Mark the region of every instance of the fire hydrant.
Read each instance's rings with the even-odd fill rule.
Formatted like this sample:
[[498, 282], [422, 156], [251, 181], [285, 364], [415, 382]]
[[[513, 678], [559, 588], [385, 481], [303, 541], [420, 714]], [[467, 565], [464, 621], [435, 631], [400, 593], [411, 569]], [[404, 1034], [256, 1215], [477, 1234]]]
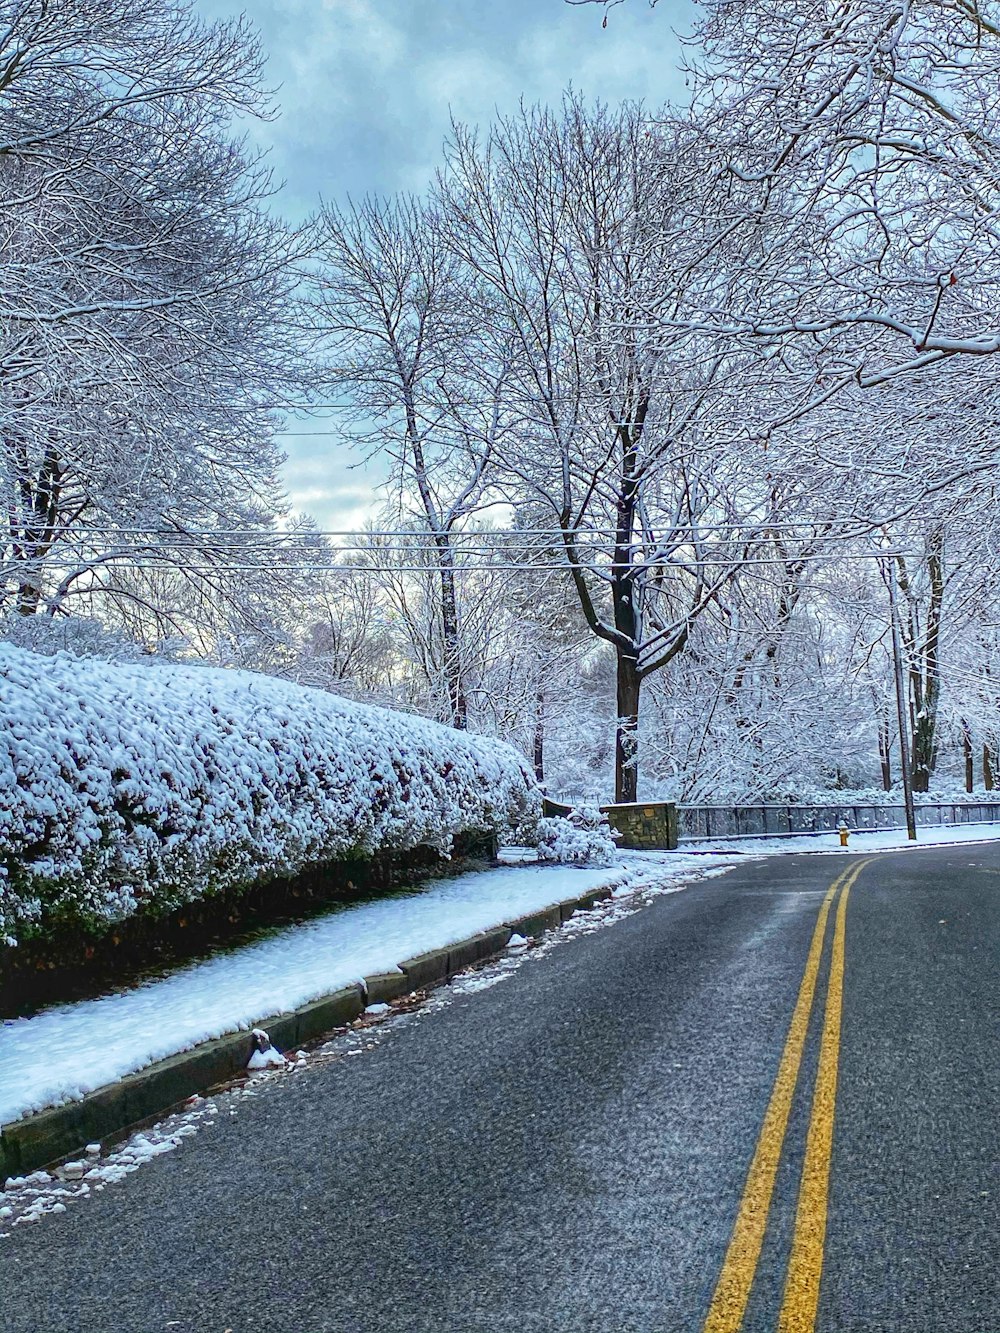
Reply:
[[850, 831], [846, 825], [847, 824], [841, 824], [838, 829], [840, 840], [840, 844], [842, 848], [847, 848]]

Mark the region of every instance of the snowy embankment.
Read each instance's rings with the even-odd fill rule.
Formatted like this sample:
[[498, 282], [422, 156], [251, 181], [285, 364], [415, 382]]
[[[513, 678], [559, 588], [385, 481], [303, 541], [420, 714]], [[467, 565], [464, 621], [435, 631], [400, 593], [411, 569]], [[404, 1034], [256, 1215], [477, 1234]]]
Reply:
[[649, 854], [621, 856], [618, 868], [590, 869], [527, 865], [469, 874], [427, 884], [419, 894], [358, 904], [283, 931], [276, 936], [195, 965], [126, 993], [54, 1007], [29, 1018], [6, 1021], [0, 1029], [0, 1126], [33, 1111], [66, 1102], [200, 1042], [249, 1026], [267, 1015], [288, 1011], [367, 975], [393, 970], [398, 962], [427, 950], [443, 947], [515, 917], [531, 913], [598, 886], [615, 885], [627, 893], [653, 884], [666, 889], [720, 870], [718, 863], [707, 869], [704, 858]]
[[[909, 841], [905, 830], [851, 831], [846, 854], [854, 855], [870, 852], [908, 850], [962, 843], [1000, 839], [1000, 823], [981, 823], [955, 826], [918, 827], [916, 841]], [[735, 839], [683, 840], [680, 845], [681, 852], [696, 854], [715, 852], [728, 854], [739, 853], [749, 856], [764, 856], [813, 852], [834, 852], [843, 854], [838, 833], [772, 837], [747, 837]]]
[[525, 761], [510, 747], [416, 718], [251, 673], [159, 664], [136, 666], [37, 654], [0, 644], [0, 944], [69, 927], [99, 932], [136, 913], [160, 915], [197, 899], [294, 873], [311, 864], [430, 844], [446, 850], [451, 835], [473, 830], [500, 831], [535, 821], [541, 807], [535, 781]]

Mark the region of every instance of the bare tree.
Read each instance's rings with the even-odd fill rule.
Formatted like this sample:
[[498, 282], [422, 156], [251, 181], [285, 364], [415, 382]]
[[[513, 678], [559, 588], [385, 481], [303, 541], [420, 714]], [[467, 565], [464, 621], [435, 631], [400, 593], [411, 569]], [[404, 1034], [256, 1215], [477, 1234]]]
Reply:
[[174, 585], [221, 568], [225, 551], [195, 545], [195, 530], [266, 525], [280, 506], [275, 404], [299, 382], [293, 267], [301, 248], [269, 211], [270, 178], [228, 128], [234, 115], [268, 114], [257, 42], [243, 20], [207, 26], [180, 0], [8, 0], [0, 5], [0, 233], [5, 256], [4, 292], [0, 305], [0, 480], [7, 520], [0, 560], [0, 605], [27, 615], [144, 597], [132, 574], [140, 559], [176, 570]]
[[354, 441], [361, 449], [380, 449], [390, 461], [397, 494], [397, 517], [404, 527], [414, 522], [425, 532], [437, 573], [443, 665], [452, 725], [464, 729], [468, 721], [468, 699], [461, 652], [463, 610], [457, 585], [454, 539], [470, 515], [483, 507], [492, 475], [496, 442], [506, 425], [504, 388], [509, 372], [509, 358], [483, 335], [460, 263], [444, 241], [434, 210], [417, 200], [404, 198], [387, 204], [370, 198], [342, 209], [327, 206], [322, 217], [323, 276], [319, 310], [320, 327], [331, 342], [328, 376], [333, 387], [351, 397]]
[[800, 0], [704, 0], [690, 41], [694, 128], [701, 139], [713, 181], [714, 208], [692, 214], [705, 262], [716, 264], [729, 247], [765, 226], [776, 241], [769, 260], [736, 300], [705, 304], [701, 327], [758, 339], [810, 338], [827, 347], [828, 393], [839, 383], [874, 385], [960, 357], [987, 358], [1000, 350], [1000, 331], [995, 316], [1000, 260], [995, 162], [1000, 146], [994, 95], [1000, 73], [1000, 9], [996, 4], [929, 0], [885, 4], [878, 0], [850, 0], [831, 8]]
[[498, 124], [482, 144], [471, 131], [456, 126], [442, 179], [442, 206], [454, 250], [489, 295], [490, 324], [515, 352], [508, 397], [520, 426], [499, 443], [512, 500], [527, 496], [543, 505], [558, 536], [581, 609], [593, 633], [614, 647], [617, 666], [616, 799], [636, 800], [638, 723], [642, 682], [682, 651], [697, 617], [721, 595], [743, 554], [740, 543], [717, 538], [734, 517], [725, 488], [724, 399], [735, 392], [734, 366], [724, 353], [687, 334], [667, 334], [657, 312], [683, 300], [685, 254], [661, 223], [677, 183], [664, 161], [669, 150], [639, 106], [588, 109], [579, 98], [567, 97], [561, 114], [535, 109]]

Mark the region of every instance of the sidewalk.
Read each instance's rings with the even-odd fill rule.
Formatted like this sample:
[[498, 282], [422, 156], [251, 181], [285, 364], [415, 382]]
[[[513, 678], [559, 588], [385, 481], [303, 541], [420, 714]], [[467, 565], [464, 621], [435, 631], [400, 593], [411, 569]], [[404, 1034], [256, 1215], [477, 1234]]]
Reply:
[[54, 1007], [27, 1018], [6, 1020], [0, 1030], [0, 1127], [33, 1113], [78, 1100], [137, 1071], [224, 1034], [248, 1030], [269, 1016], [287, 1013], [365, 977], [398, 970], [400, 962], [449, 945], [595, 889], [630, 892], [653, 883], [682, 887], [684, 882], [705, 876], [705, 858], [674, 853], [619, 853], [615, 867], [598, 869], [534, 865], [512, 866], [430, 882], [414, 892], [354, 905], [302, 924], [283, 929], [274, 936], [194, 965], [126, 992]]

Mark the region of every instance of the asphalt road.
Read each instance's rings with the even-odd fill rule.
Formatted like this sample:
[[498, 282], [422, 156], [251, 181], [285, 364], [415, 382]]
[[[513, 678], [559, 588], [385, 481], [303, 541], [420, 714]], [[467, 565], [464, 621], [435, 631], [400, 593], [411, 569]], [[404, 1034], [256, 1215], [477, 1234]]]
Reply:
[[[115, 1187], [0, 1242], [0, 1331], [11, 1333], [415, 1333], [736, 1333], [996, 1333], [1000, 1328], [1000, 1175], [997, 1152], [1000, 1093], [1000, 848], [961, 846], [874, 857], [788, 857], [754, 863], [670, 897], [607, 929], [566, 942], [522, 967], [513, 979], [403, 1023], [372, 1051], [293, 1076]], [[838, 874], [861, 868], [847, 899], [827, 892]]]

